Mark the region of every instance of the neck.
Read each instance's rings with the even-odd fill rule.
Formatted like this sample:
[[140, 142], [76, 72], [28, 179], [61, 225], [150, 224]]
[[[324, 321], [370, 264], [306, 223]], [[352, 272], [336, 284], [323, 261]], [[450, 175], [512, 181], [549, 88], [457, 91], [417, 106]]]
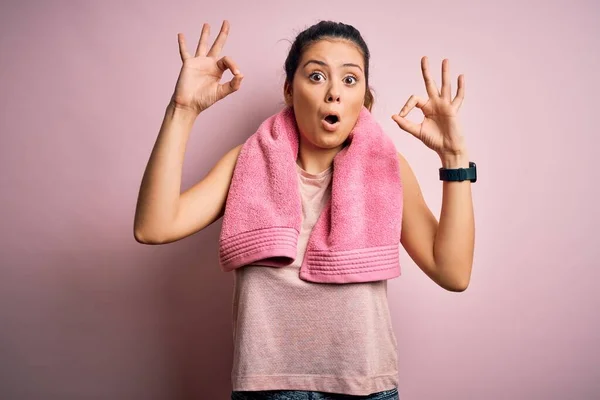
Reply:
[[341, 145], [334, 148], [319, 148], [301, 139], [300, 138], [297, 164], [307, 172], [313, 174], [317, 174], [331, 167], [333, 160], [338, 153], [343, 149], [344, 145]]

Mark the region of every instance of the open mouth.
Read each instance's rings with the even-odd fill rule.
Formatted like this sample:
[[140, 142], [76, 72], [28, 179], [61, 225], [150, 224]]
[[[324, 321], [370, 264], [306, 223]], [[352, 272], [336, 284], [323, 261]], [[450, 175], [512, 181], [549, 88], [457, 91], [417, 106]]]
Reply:
[[337, 130], [341, 125], [340, 122], [341, 122], [339, 114], [337, 112], [332, 110], [332, 112], [328, 113], [324, 112], [326, 113], [321, 114], [322, 116], [322, 125], [323, 129], [329, 132], [333, 132]]
[[338, 116], [334, 115], [329, 115], [325, 117], [325, 121], [329, 122], [328, 123], [333, 125], [334, 124], [338, 122], [339, 122], [339, 120]]

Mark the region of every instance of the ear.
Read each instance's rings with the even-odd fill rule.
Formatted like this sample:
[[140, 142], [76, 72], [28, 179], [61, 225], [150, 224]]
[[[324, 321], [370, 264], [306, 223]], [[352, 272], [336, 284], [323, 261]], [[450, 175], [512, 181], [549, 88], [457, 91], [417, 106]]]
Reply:
[[283, 91], [285, 102], [287, 106], [291, 106], [293, 105], [292, 86], [287, 80], [284, 85]]

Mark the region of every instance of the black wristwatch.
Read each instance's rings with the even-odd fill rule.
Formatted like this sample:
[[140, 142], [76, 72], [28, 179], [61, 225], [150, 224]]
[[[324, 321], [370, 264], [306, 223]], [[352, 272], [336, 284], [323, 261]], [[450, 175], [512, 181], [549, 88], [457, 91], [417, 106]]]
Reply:
[[473, 162], [469, 162], [469, 168], [459, 168], [455, 169], [439, 168], [439, 176], [440, 180], [445, 181], [460, 181], [469, 180], [474, 183], [477, 179], [476, 164]]

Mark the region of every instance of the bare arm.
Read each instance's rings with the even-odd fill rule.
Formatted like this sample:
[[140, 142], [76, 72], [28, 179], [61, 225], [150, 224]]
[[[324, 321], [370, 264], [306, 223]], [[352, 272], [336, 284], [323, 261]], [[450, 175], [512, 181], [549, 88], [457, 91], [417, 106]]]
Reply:
[[171, 242], [190, 235], [210, 225], [221, 216], [233, 171], [241, 145], [229, 151], [210, 171], [200, 182], [181, 194], [181, 179], [185, 151], [190, 132], [196, 117], [196, 113], [180, 109], [170, 103], [167, 107], [162, 125], [143, 177], [137, 203], [134, 225], [134, 237], [138, 242], [148, 244], [158, 244]]
[[[176, 85], [175, 90], [167, 107], [161, 127], [142, 180], [137, 202], [134, 225], [134, 237], [139, 243], [154, 244], [168, 243], [190, 235], [208, 226], [222, 215], [232, 175], [241, 145], [228, 152], [210, 171], [200, 182], [181, 195], [181, 179], [185, 150], [194, 121], [201, 113], [215, 103], [239, 89], [243, 76], [234, 61], [227, 56], [218, 58], [229, 32], [229, 22], [224, 20], [220, 31], [211, 48], [208, 50], [209, 24], [204, 24], [194, 57], [187, 51], [184, 34], [177, 34], [181, 59], [183, 63]], [[234, 76], [229, 82], [219, 83], [225, 70], [230, 70]]]
[[[442, 205], [439, 223], [426, 205], [418, 183], [410, 167], [404, 157], [398, 154], [404, 185], [404, 206], [401, 242], [411, 257], [420, 268], [441, 287], [451, 291], [465, 291], [470, 281], [474, 249], [474, 220], [470, 181], [444, 182]], [[411, 134], [437, 153], [440, 157], [443, 168], [468, 168], [468, 156], [462, 131], [457, 115], [464, 98], [464, 75], [459, 75], [457, 93], [454, 99], [451, 98], [449, 59], [442, 60], [442, 87], [440, 92], [429, 72], [428, 57], [421, 57], [422, 73], [429, 98], [425, 100], [418, 96], [412, 95], [398, 114], [391, 116], [401, 128]], [[419, 125], [405, 118], [414, 107], [421, 109], [425, 118]]]
[[164, 118], [158, 136], [151, 154], [142, 179], [137, 201], [134, 224], [134, 238], [141, 243], [159, 243], [165, 235], [164, 232], [174, 219], [178, 208], [180, 192], [182, 167], [186, 146], [192, 126], [196, 118], [195, 113], [182, 110], [169, 103], [166, 109]]
[[401, 242], [409, 255], [422, 271], [440, 286], [450, 291], [463, 291], [468, 287], [472, 268], [474, 244], [474, 221], [471, 194], [471, 182], [467, 181], [459, 182], [443, 182], [443, 193], [442, 208], [439, 223], [425, 202], [420, 187], [414, 174], [407, 161], [402, 155], [398, 154], [404, 190], [403, 218]]
[[190, 235], [210, 225], [224, 215], [226, 201], [231, 181], [235, 167], [242, 145], [238, 145], [226, 153], [208, 173], [206, 177], [184, 192], [180, 197], [179, 205], [171, 228], [163, 239], [163, 243], [171, 242]]

